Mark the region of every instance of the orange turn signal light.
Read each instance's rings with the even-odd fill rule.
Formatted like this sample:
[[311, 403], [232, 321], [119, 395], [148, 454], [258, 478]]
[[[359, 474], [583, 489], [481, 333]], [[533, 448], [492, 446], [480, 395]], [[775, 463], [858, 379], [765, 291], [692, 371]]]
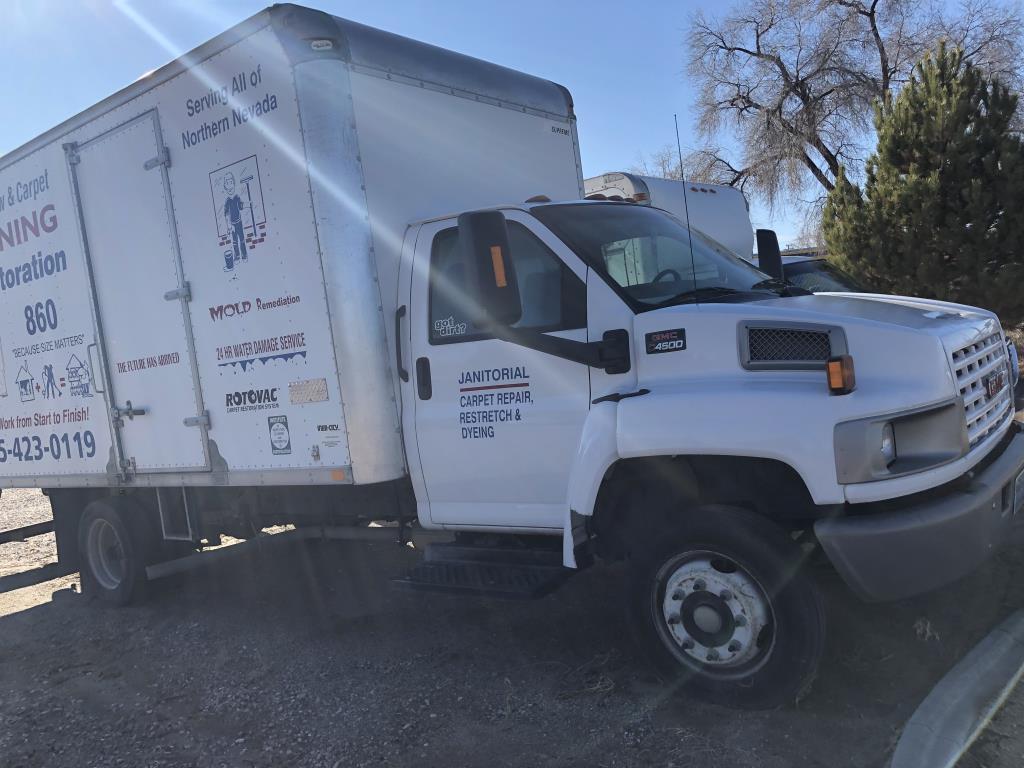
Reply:
[[501, 288], [507, 287], [507, 281], [504, 260], [501, 247], [496, 245], [490, 247], [490, 251], [492, 260], [492, 266], [494, 274], [496, 287]]
[[841, 395], [848, 394], [854, 390], [856, 385], [853, 358], [849, 355], [840, 355], [828, 359], [826, 365], [827, 379], [830, 393], [834, 395]]

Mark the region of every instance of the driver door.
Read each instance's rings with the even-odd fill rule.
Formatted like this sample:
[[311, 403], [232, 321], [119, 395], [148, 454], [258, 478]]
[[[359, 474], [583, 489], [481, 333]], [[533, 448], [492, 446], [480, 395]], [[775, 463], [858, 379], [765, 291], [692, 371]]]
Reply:
[[[417, 445], [431, 521], [436, 524], [561, 529], [566, 509], [569, 474], [590, 405], [590, 368], [494, 338], [477, 330], [466, 317], [460, 299], [468, 289], [457, 254], [458, 234], [454, 219], [423, 225], [416, 241], [411, 283], [410, 314], [413, 396]], [[510, 243], [524, 314], [516, 326], [586, 342], [586, 270], [579, 260], [524, 212], [507, 211]]]

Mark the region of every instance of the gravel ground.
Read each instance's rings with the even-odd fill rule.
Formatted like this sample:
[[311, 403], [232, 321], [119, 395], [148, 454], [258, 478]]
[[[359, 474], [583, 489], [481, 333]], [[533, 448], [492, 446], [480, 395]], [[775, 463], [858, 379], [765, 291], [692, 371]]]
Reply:
[[[50, 520], [51, 516], [49, 502], [38, 490], [18, 489], [16, 490], [5, 490], [0, 498], [0, 530], [8, 530]], [[23, 542], [0, 544], [0, 578], [51, 563], [56, 563], [55, 543], [53, 533], [31, 538]], [[0, 594], [0, 616], [4, 613], [4, 605], [5, 595]]]
[[961, 761], [960, 768], [991, 768], [1024, 765], [1024, 687], [1018, 687]]
[[[621, 574], [614, 568], [595, 568], [572, 579], [558, 593], [536, 602], [503, 602], [390, 591], [387, 580], [418, 557], [412, 550], [387, 544], [279, 544], [152, 585], [148, 602], [121, 610], [88, 604], [72, 590], [75, 574], [24, 587], [32, 572], [55, 561], [52, 535], [25, 543], [0, 545], [0, 766], [454, 766], [880, 766], [885, 766], [901, 726], [933, 684], [998, 620], [1024, 601], [1024, 559], [1010, 552], [972, 578], [922, 599], [884, 606], [860, 605], [827, 572], [821, 574], [832, 621], [829, 649], [814, 690], [797, 708], [757, 713], [732, 712], [667, 692], [631, 649], [621, 607]], [[0, 499], [0, 530], [46, 518], [49, 504], [35, 491], [5, 491]], [[986, 766], [1019, 766], [1021, 752], [985, 742], [975, 749]], [[1016, 729], [1024, 710], [1007, 708]]]

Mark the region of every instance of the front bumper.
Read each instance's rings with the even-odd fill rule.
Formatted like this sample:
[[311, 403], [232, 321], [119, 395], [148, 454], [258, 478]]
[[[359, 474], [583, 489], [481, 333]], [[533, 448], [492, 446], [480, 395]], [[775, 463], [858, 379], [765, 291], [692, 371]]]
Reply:
[[897, 600], [926, 592], [963, 577], [986, 561], [1005, 539], [1014, 521], [1014, 480], [1024, 467], [1024, 433], [1016, 432], [999, 457], [974, 476], [965, 488], [890, 512], [823, 519], [814, 524], [816, 536], [836, 569], [850, 588], [868, 601]]

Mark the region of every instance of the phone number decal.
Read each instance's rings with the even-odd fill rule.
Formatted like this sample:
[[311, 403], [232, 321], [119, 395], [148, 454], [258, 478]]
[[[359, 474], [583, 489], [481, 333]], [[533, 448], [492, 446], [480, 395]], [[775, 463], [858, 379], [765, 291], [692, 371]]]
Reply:
[[48, 437], [36, 435], [21, 436], [8, 439], [0, 438], [0, 464], [9, 460], [26, 461], [40, 461], [46, 458], [52, 458], [57, 460], [91, 458], [96, 455], [96, 441], [90, 430], [80, 432], [68, 433], [51, 433]]

